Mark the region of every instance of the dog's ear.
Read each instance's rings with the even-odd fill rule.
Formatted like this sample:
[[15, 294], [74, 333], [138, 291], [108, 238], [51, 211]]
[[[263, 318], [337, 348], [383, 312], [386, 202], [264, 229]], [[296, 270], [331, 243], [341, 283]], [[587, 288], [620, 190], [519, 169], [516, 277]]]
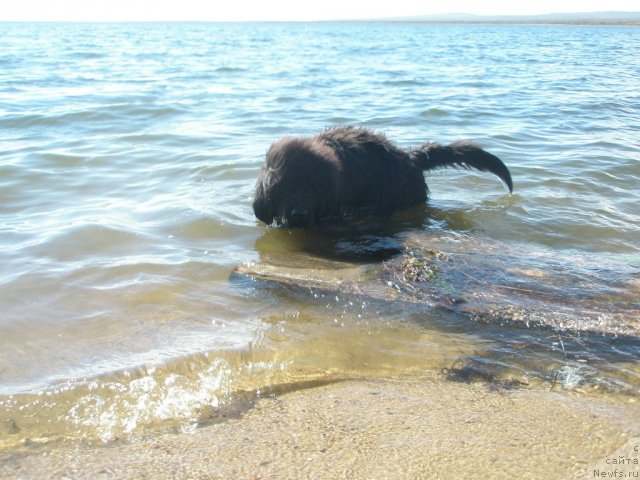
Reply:
[[272, 205], [267, 196], [264, 186], [262, 175], [261, 176], [256, 183], [255, 194], [253, 204], [253, 209], [255, 216], [269, 226], [273, 221], [274, 214]]

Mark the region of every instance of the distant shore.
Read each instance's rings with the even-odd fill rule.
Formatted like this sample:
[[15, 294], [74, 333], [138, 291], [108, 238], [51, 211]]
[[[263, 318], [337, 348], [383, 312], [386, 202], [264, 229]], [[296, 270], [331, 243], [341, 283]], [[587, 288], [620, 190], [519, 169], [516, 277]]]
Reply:
[[455, 24], [503, 24], [507, 25], [518, 24], [545, 25], [573, 25], [596, 26], [607, 25], [636, 26], [640, 25], [640, 12], [591, 12], [589, 13], [555, 13], [539, 15], [478, 15], [458, 13], [405, 17], [381, 18], [373, 21], [379, 21], [405, 23]]
[[560, 25], [589, 26], [640, 26], [640, 21], [617, 22], [607, 21], [536, 21], [502, 20], [450, 21], [424, 20], [379, 20], [371, 22], [392, 23], [405, 23], [409, 24], [413, 23], [417, 24], [452, 25], [555, 25], [562, 26]]

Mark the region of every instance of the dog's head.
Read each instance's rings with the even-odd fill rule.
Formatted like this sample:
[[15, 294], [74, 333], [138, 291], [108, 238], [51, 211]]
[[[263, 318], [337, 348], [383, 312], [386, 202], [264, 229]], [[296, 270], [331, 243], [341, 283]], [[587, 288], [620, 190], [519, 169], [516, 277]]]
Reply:
[[270, 147], [256, 185], [253, 206], [256, 217], [268, 225], [305, 228], [312, 227], [320, 220], [337, 214], [339, 202], [339, 164], [332, 150], [313, 139], [284, 138]]

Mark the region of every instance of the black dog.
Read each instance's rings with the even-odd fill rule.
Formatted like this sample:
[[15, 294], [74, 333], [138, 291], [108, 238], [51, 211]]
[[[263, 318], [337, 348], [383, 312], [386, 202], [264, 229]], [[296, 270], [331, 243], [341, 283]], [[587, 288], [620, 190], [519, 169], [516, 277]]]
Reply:
[[392, 144], [381, 134], [374, 133], [364, 128], [350, 127], [335, 127], [309, 138], [286, 137], [274, 143], [270, 148], [256, 185], [253, 207], [256, 217], [267, 224], [289, 227], [310, 227], [323, 220], [335, 218], [358, 209], [367, 209], [376, 213], [389, 213], [397, 208], [425, 202], [428, 192], [422, 171], [454, 166], [491, 172], [499, 177], [512, 192], [513, 187], [510, 172], [501, 160], [470, 142], [457, 142], [444, 146], [434, 143], [426, 143], [417, 148], [404, 150]]

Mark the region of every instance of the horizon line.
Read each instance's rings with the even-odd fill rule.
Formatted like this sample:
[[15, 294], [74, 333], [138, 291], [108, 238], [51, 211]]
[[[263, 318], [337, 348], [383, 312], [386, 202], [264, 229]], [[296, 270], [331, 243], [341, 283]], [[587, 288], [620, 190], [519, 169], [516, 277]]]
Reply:
[[[638, 17], [627, 21], [640, 22], [640, 11], [597, 10], [585, 12], [553, 12], [538, 14], [478, 14], [458, 12], [365, 18], [288, 19], [284, 20], [272, 19], [213, 19], [209, 20], [195, 19], [125, 19], [27, 19], [0, 19], [0, 23], [318, 23], [371, 22], [407, 23], [411, 22], [422, 23], [511, 23], [519, 20], [545, 20], [550, 23], [561, 23], [571, 21], [570, 17], [576, 17], [573, 22], [587, 22], [624, 23], [623, 16]], [[554, 20], [548, 17], [568, 17]], [[610, 18], [617, 15], [622, 18]], [[592, 17], [590, 18], [576, 18], [578, 17]], [[598, 18], [599, 15], [605, 18]]]

